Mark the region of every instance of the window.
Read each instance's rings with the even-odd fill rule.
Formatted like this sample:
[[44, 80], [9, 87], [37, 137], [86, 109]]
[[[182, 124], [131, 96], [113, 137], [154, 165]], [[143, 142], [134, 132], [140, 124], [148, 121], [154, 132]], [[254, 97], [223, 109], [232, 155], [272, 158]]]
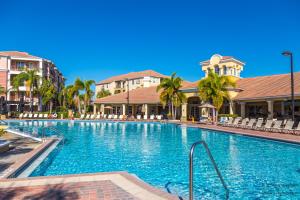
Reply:
[[140, 80], [138, 78], [136, 81], [136, 84], [140, 84]]
[[232, 69], [234, 70], [234, 76], [236, 76], [236, 68]]
[[226, 75], [227, 75], [227, 68], [224, 64], [223, 69], [223, 74]]
[[18, 62], [16, 63], [18, 68], [24, 68], [25, 66], [25, 62]]
[[219, 75], [220, 73], [220, 69], [218, 65], [216, 65], [215, 68], [215, 73]]
[[132, 80], [132, 85], [134, 85], [134, 80]]

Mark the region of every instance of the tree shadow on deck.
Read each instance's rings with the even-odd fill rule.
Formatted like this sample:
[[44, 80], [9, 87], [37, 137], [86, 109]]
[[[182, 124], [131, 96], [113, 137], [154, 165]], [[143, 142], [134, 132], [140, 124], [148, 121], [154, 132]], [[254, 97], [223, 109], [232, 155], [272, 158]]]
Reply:
[[76, 191], [72, 191], [72, 189], [70, 188], [65, 188], [61, 185], [57, 185], [53, 186], [42, 186], [41, 188], [37, 187], [25, 188], [20, 187], [5, 189], [0, 189], [0, 199], [10, 200], [14, 199], [35, 200], [65, 200], [74, 200], [79, 198], [79, 197]]

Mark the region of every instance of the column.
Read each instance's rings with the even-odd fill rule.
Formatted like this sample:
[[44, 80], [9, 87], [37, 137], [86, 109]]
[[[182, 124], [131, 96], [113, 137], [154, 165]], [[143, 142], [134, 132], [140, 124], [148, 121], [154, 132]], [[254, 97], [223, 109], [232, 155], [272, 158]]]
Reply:
[[285, 114], [285, 104], [284, 103], [286, 102], [282, 101], [281, 104], [281, 115], [284, 116]]
[[229, 114], [234, 114], [234, 102], [230, 100], [229, 103]]
[[122, 104], [122, 115], [126, 115], [126, 105], [124, 104]]
[[144, 104], [145, 110], [145, 114], [148, 118], [148, 104]]
[[187, 106], [188, 104], [187, 103], [183, 103], [181, 107], [181, 121], [187, 121]]
[[273, 105], [274, 101], [270, 100], [267, 101], [268, 107], [268, 119], [272, 119], [273, 117]]
[[104, 104], [100, 104], [100, 110], [101, 114], [104, 114]]
[[245, 118], [245, 117], [246, 111], [245, 113], [246, 109], [245, 111], [246, 102], [240, 102], [241, 108], [241, 117], [244, 118]]
[[[93, 109], [93, 114], [96, 114], [97, 112], [97, 104], [94, 104]], [[86, 112], [86, 111], [85, 110], [85, 112]]]

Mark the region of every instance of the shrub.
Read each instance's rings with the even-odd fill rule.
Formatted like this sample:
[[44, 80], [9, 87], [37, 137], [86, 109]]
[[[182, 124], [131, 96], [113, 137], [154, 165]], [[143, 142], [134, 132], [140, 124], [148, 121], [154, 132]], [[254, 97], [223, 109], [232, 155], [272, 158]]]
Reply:
[[4, 135], [6, 132], [5, 133], [4, 129], [0, 129], [0, 137]]

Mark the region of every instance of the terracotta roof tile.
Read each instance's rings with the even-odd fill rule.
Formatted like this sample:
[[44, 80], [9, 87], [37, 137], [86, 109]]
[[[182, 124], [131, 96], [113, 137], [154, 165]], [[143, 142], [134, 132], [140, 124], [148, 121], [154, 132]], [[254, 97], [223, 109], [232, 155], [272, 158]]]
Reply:
[[[235, 100], [254, 99], [261, 99], [279, 97], [289, 97], [291, 92], [290, 85], [290, 74], [280, 74], [278, 75], [264, 76], [249, 78], [242, 78], [237, 81], [237, 88], [242, 90], [235, 98]], [[300, 72], [296, 72], [298, 73], [294, 73], [295, 93], [296, 96], [300, 96]], [[199, 81], [197, 81], [186, 85], [181, 89], [192, 89], [197, 87]]]
[[[153, 104], [160, 103], [160, 99], [159, 98], [160, 92], [156, 92], [156, 86], [152, 86], [154, 87], [140, 88], [129, 91], [129, 102], [132, 104], [136, 104], [149, 103]], [[95, 100], [95, 103], [104, 103], [111, 104], [109, 103], [116, 104], [126, 104], [127, 102], [127, 92], [122, 92], [124, 93], [121, 93], [106, 97], [98, 99]]]
[[115, 76], [112, 77], [99, 82], [97, 85], [101, 84], [108, 83], [115, 81], [123, 80], [127, 78], [130, 79], [132, 79], [144, 77], [148, 76], [157, 77], [165, 78], [168, 77], [168, 76], [161, 74], [152, 70], [144, 70], [146, 71], [135, 72], [131, 72], [126, 74]]
[[[244, 78], [237, 81], [237, 87], [243, 90], [243, 91], [239, 93], [235, 99], [236, 100], [251, 99], [255, 99], [275, 97], [277, 96], [280, 97], [289, 97], [291, 93], [290, 84], [290, 74], [281, 74], [279, 75], [265, 76], [249, 78]], [[295, 95], [300, 96], [300, 72], [296, 72], [298, 73], [294, 73], [295, 93]]]
[[0, 57], [1, 55], [4, 56], [8, 56], [22, 58], [30, 58], [37, 59], [41, 59], [41, 58], [36, 56], [30, 55], [30, 54], [26, 52], [12, 51], [0, 51]]

